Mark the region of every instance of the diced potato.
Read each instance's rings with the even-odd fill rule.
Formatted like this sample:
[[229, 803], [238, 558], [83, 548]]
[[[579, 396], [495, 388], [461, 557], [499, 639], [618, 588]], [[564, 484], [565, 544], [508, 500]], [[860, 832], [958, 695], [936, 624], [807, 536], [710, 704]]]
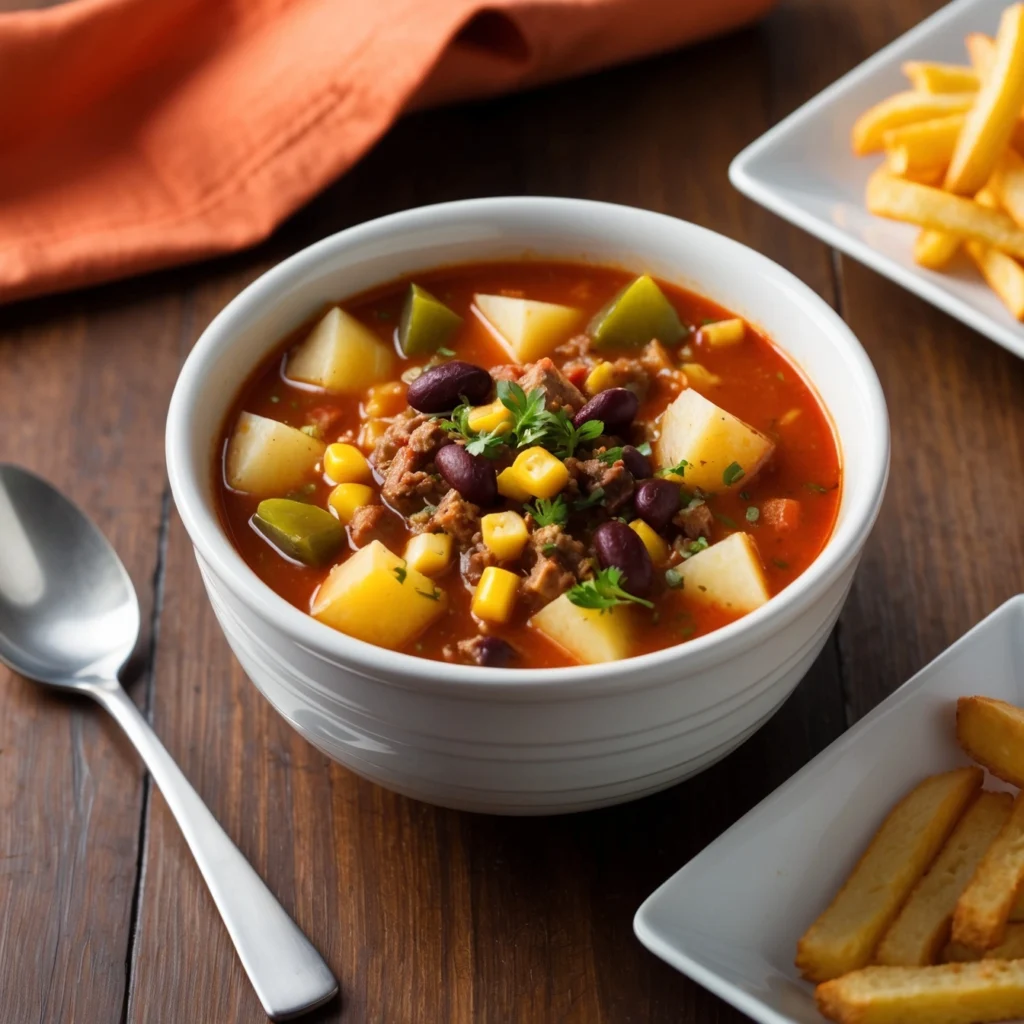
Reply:
[[513, 467], [510, 466], [497, 475], [497, 487], [499, 494], [513, 501], [526, 502], [532, 497], [531, 493], [524, 487]]
[[402, 313], [399, 329], [399, 344], [405, 355], [410, 357], [435, 351], [449, 342], [462, 323], [462, 318], [419, 285], [411, 284]]
[[313, 476], [316, 465], [324, 456], [325, 444], [304, 432], [274, 420], [245, 412], [240, 415], [228, 446], [225, 468], [226, 481], [231, 488], [258, 496], [281, 496], [301, 485]]
[[351, 522], [357, 508], [374, 503], [376, 496], [374, 490], [366, 484], [354, 483], [339, 483], [332, 491], [328, 498], [328, 503], [337, 515], [339, 520], [346, 525]]
[[475, 307], [520, 364], [530, 362], [551, 354], [556, 347], [568, 339], [580, 322], [582, 315], [580, 310], [564, 305], [499, 295], [475, 294], [474, 300]]
[[525, 522], [519, 514], [513, 511], [486, 514], [480, 521], [483, 544], [499, 559], [505, 561], [517, 558], [522, 552], [528, 540], [528, 533]]
[[469, 427], [476, 432], [490, 431], [507, 432], [512, 426], [512, 412], [504, 406], [500, 400], [496, 400], [488, 404], [472, 408], [469, 412], [467, 418]]
[[452, 553], [452, 536], [444, 533], [423, 533], [410, 538], [405, 550], [405, 558], [409, 567], [431, 577], [441, 574], [450, 564]]
[[483, 571], [472, 600], [472, 611], [478, 618], [495, 623], [506, 623], [511, 616], [517, 598], [519, 579], [514, 573], [496, 566], [489, 566]]
[[386, 380], [391, 376], [395, 358], [394, 352], [365, 326], [338, 307], [333, 307], [321, 320], [306, 339], [287, 360], [286, 376], [290, 379], [318, 386], [332, 393], [347, 394], [360, 394], [373, 385]]
[[639, 536], [650, 556], [653, 564], [657, 566], [664, 564], [668, 559], [670, 552], [670, 548], [666, 540], [662, 537], [647, 523], [641, 519], [636, 519], [629, 523], [630, 528]]
[[661, 419], [661, 433], [656, 444], [655, 456], [661, 467], [675, 466], [684, 460], [688, 463], [684, 475], [687, 486], [699, 488], [709, 493], [721, 491], [752, 478], [773, 452], [774, 444], [769, 438], [691, 389], [682, 391], [666, 410]]
[[732, 318], [707, 324], [701, 327], [698, 336], [699, 341], [713, 348], [727, 347], [743, 341], [746, 335], [746, 324], [742, 318]]
[[641, 275], [623, 289], [595, 315], [588, 328], [594, 348], [640, 347], [655, 339], [667, 345], [677, 344], [686, 332], [675, 309], [650, 275]]
[[345, 561], [335, 566], [317, 591], [311, 607], [311, 614], [320, 621], [355, 638], [390, 649], [400, 648], [417, 637], [447, 609], [447, 594], [426, 576], [411, 567], [377, 540], [373, 540]]
[[530, 624], [582, 662], [593, 664], [625, 659], [630, 654], [633, 632], [633, 608], [622, 605], [606, 610], [583, 608], [572, 603], [564, 593], [532, 616]]
[[517, 484], [531, 496], [548, 499], [552, 497], [564, 488], [569, 480], [569, 470], [562, 461], [542, 447], [535, 446], [521, 452], [516, 458], [511, 468]]
[[754, 610], [766, 602], [770, 596], [756, 545], [748, 534], [737, 532], [701, 551], [675, 568], [682, 578], [685, 593], [691, 600], [724, 608], [732, 612], [743, 614]]
[[353, 445], [345, 443], [332, 443], [327, 447], [323, 460], [324, 471], [328, 478], [335, 483], [369, 483], [373, 478], [371, 469], [363, 453]]

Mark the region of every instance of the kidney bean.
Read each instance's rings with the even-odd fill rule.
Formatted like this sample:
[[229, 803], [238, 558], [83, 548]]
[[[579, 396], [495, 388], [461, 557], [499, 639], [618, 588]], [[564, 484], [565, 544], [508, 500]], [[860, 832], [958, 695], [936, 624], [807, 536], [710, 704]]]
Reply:
[[665, 529], [675, 514], [679, 511], [681, 494], [679, 486], [669, 480], [655, 478], [644, 480], [638, 484], [634, 492], [634, 502], [638, 516], [654, 529], [659, 531]]
[[508, 667], [517, 657], [517, 653], [514, 647], [502, 638], [491, 636], [478, 638], [476, 646], [475, 657], [479, 664], [486, 667]]
[[609, 520], [598, 527], [593, 536], [593, 542], [599, 561], [603, 568], [614, 566], [622, 571], [623, 577], [620, 585], [631, 594], [640, 597], [646, 596], [651, 590], [653, 583], [653, 566], [649, 553], [637, 534], [625, 524], [617, 520]]
[[652, 476], [653, 471], [649, 459], [641, 453], [638, 449], [631, 445], [627, 445], [623, 447], [621, 458], [625, 467], [636, 480], [641, 480]]
[[603, 421], [605, 434], [619, 434], [628, 427], [636, 415], [639, 407], [639, 400], [633, 392], [625, 388], [611, 388], [601, 392], [585, 404], [575, 416], [573, 422], [577, 429], [587, 422], [593, 420]]
[[488, 372], [479, 366], [465, 362], [454, 360], [442, 364], [424, 372], [409, 385], [407, 399], [410, 406], [421, 413], [438, 413], [452, 410], [458, 405], [463, 397], [471, 403], [478, 404], [484, 401], [491, 392], [492, 380]]
[[442, 478], [466, 500], [481, 507], [493, 506], [497, 498], [496, 472], [492, 463], [482, 456], [471, 455], [461, 444], [449, 444], [438, 451], [435, 457], [437, 468]]

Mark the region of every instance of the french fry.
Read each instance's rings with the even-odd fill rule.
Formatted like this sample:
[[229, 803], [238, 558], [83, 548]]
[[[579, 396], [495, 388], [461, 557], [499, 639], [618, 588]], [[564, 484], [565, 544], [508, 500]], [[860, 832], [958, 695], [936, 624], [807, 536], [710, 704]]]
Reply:
[[966, 112], [974, 105], [977, 93], [956, 93], [930, 94], [910, 91], [896, 94], [884, 100], [861, 115], [854, 124], [851, 140], [854, 154], [862, 155], [879, 150], [883, 147], [885, 132], [904, 125]]
[[980, 81], [984, 81], [988, 76], [994, 63], [995, 43], [993, 39], [983, 33], [968, 33], [964, 40], [971, 65]]
[[1024, 159], [1012, 148], [1008, 147], [1002, 154], [986, 187], [994, 198], [998, 206], [1002, 207], [1019, 226], [1024, 226]]
[[1024, 711], [1005, 702], [980, 696], [958, 698], [956, 714], [956, 734], [959, 745], [973, 760], [985, 767], [994, 775], [1018, 787], [1024, 787]]
[[[1024, 321], [1024, 268], [1014, 259], [1006, 254], [970, 239], [965, 244], [965, 250], [989, 285], [1016, 319]], [[993, 209], [999, 205], [993, 194], [986, 187], [974, 197], [978, 203]], [[1020, 715], [1018, 709], [1009, 709]]]
[[983, 773], [976, 767], [958, 769], [925, 779], [908, 794], [889, 813], [834, 900], [801, 938], [797, 947], [796, 965], [810, 981], [826, 981], [867, 964], [884, 932], [953, 829], [962, 812], [981, 785]]
[[883, 171], [877, 171], [869, 178], [866, 201], [869, 211], [877, 215], [971, 238], [1016, 256], [1024, 258], [1024, 229], [1019, 227], [1004, 212], [986, 208], [972, 200], [949, 194], [938, 189], [897, 178]]
[[1011, 908], [1009, 920], [1012, 922], [1024, 922], [1024, 888], [1019, 894], [1012, 908]]
[[933, 963], [949, 938], [952, 917], [958, 898], [973, 875], [978, 864], [1009, 817], [1013, 801], [1008, 793], [983, 792], [965, 813], [927, 872], [914, 888], [905, 904], [883, 937], [874, 958], [877, 964], [896, 966], [924, 966]]
[[957, 963], [923, 967], [868, 967], [818, 986], [815, 995], [819, 1010], [826, 1017], [841, 1024], [971, 1024], [1009, 1020], [1024, 1016], [1024, 960], [984, 960], [976, 963]]
[[950, 64], [916, 61], [908, 61], [903, 64], [901, 69], [910, 81], [915, 90], [931, 93], [943, 93], [976, 91], [980, 86], [981, 82], [976, 71], [971, 67]]
[[968, 113], [946, 175], [945, 189], [958, 194], [971, 196], [983, 187], [991, 174], [1000, 155], [1008, 144], [1024, 103], [1024, 4], [1017, 3], [1005, 9], [1001, 18], [991, 70], [977, 94], [977, 99]]
[[1007, 822], [979, 864], [972, 878], [958, 900], [953, 918], [952, 937], [954, 941], [978, 950], [990, 949], [1003, 941], [1010, 912], [1024, 879], [1024, 795], [1019, 795]]
[[955, 255], [960, 245], [960, 237], [947, 232], [929, 229], [924, 229], [917, 234], [913, 249], [913, 258], [917, 264], [928, 269], [941, 270], [945, 268]]
[[[884, 133], [883, 142], [888, 154], [898, 150], [906, 154], [907, 169], [945, 167], [951, 159], [957, 140], [965, 121], [965, 115], [958, 114], [915, 123], [890, 130]], [[893, 167], [895, 173], [904, 173]]]
[[1007, 928], [1004, 940], [997, 946], [983, 954], [959, 943], [951, 942], [947, 944], [943, 953], [943, 961], [948, 962], [972, 962], [982, 959], [991, 959], [1012, 960], [1024, 958], [1024, 924], [1012, 923]]

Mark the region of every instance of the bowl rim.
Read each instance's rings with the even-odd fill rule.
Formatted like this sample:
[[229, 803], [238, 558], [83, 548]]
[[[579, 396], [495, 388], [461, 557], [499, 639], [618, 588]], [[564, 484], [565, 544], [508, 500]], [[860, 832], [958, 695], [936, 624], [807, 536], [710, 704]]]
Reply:
[[[273, 266], [234, 297], [206, 327], [182, 366], [169, 406], [165, 443], [168, 476], [174, 501], [198, 557], [231, 594], [259, 618], [270, 622], [308, 653], [333, 665], [382, 682], [432, 692], [466, 696], [538, 699], [590, 692], [625, 691], [646, 687], [652, 677], [664, 683], [666, 666], [674, 667], [682, 677], [743, 654], [807, 612], [858, 556], [879, 512], [889, 472], [889, 420], [881, 385], [868, 355], [843, 319], [812, 289], [774, 261], [743, 244], [711, 230], [668, 215], [612, 203], [556, 197], [512, 196], [462, 200], [418, 207], [377, 218], [327, 236]], [[836, 527], [818, 556], [803, 573], [762, 607], [717, 630], [675, 646], [615, 662], [554, 668], [488, 668], [448, 663], [385, 649], [334, 630], [282, 599], [249, 568], [225, 535], [217, 513], [202, 497], [200, 481], [210, 472], [210, 465], [197, 466], [191, 456], [190, 425], [207, 365], [256, 309], [298, 284], [326, 257], [347, 249], [356, 249], [397, 232], [414, 232], [463, 218], [496, 218], [511, 223], [528, 211], [584, 220], [622, 217], [654, 232], [685, 232], [688, 244], [718, 247], [779, 288], [779, 301], [800, 306], [822, 325], [822, 335], [853, 372], [849, 378], [871, 410], [862, 437], [867, 443], [864, 478], [850, 495], [846, 520]], [[783, 342], [772, 339], [789, 359]], [[838, 444], [843, 441], [833, 423]]]

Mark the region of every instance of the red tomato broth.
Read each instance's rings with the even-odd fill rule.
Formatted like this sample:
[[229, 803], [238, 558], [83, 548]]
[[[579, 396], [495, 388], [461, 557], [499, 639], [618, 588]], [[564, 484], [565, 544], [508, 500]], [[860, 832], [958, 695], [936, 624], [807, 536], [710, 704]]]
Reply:
[[[721, 377], [721, 383], [696, 387], [704, 396], [777, 441], [773, 459], [749, 481], [708, 501], [715, 518], [710, 539], [712, 544], [739, 528], [755, 537], [771, 595], [777, 594], [809, 566], [827, 542], [835, 523], [841, 490], [839, 456], [827, 414], [807, 382], [764, 335], [750, 324], [743, 342], [719, 349], [697, 343], [695, 333], [682, 342], [692, 348], [691, 359]], [[585, 313], [584, 323], [636, 275], [620, 269], [579, 264], [526, 260], [447, 267], [415, 275], [415, 280], [465, 319], [450, 346], [457, 358], [489, 368], [515, 361], [471, 310], [473, 293], [506, 294], [577, 306]], [[283, 375], [288, 353], [307, 336], [318, 315], [291, 334], [255, 371], [241, 389], [225, 421], [218, 452], [222, 454], [240, 413], [246, 411], [301, 427], [315, 410], [329, 411], [330, 429], [324, 441], [355, 438], [365, 417], [363, 403], [288, 381]], [[331, 568], [308, 568], [282, 557], [250, 523], [260, 498], [229, 489], [218, 460], [216, 482], [222, 525], [245, 561], [272, 590], [307, 613], [316, 590]], [[633, 653], [646, 654], [710, 632], [742, 616], [702, 604], [667, 586], [654, 595], [656, 615], [640, 607], [633, 609], [639, 623]], [[448, 611], [404, 651], [419, 656], [445, 661], [444, 648], [479, 632], [470, 611], [472, 588], [460, 579], [457, 560], [436, 582], [448, 591]], [[342, 307], [397, 349], [397, 326], [410, 277], [343, 301]], [[578, 663], [570, 654], [528, 625], [522, 607], [507, 625], [488, 624], [487, 632], [510, 642], [524, 655], [517, 667], [559, 667]], [[707, 299], [659, 280], [659, 285], [685, 323], [698, 329], [702, 322], [730, 318], [733, 314]], [[787, 532], [747, 518], [747, 509], [777, 498], [793, 498], [800, 502], [800, 528]], [[656, 378], [636, 420], [651, 422], [680, 390]], [[410, 534], [398, 512], [392, 511], [380, 538], [400, 555]], [[333, 484], [323, 477], [313, 481], [309, 500], [325, 508]], [[396, 378], [409, 367], [427, 363], [427, 356], [407, 360], [399, 350]], [[800, 411], [791, 423], [778, 422], [793, 408]], [[631, 350], [617, 350], [606, 357], [637, 354]], [[553, 357], [559, 365], [573, 360]]]

